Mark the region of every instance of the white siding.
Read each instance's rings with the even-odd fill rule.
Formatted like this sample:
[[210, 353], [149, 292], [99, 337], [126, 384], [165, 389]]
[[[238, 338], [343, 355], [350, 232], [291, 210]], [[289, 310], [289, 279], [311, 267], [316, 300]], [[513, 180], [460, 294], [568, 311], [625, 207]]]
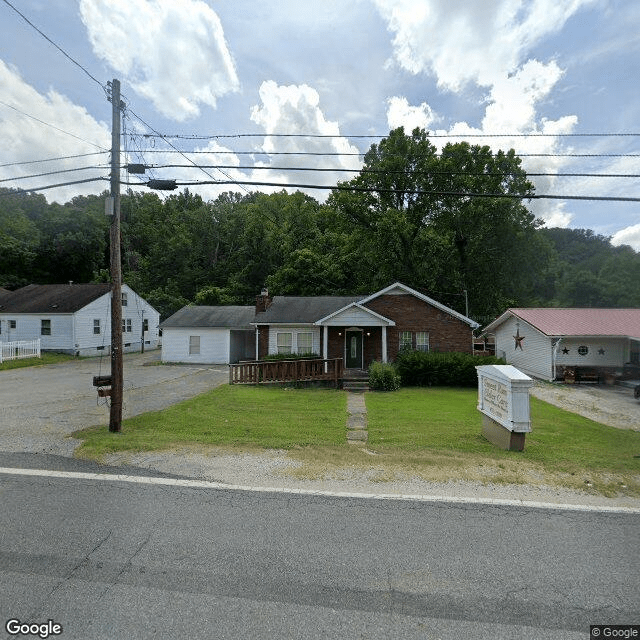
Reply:
[[[546, 380], [552, 380], [554, 376], [552, 361], [552, 343], [551, 339], [520, 319], [518, 328], [515, 318], [511, 317], [497, 328], [495, 336], [497, 357], [504, 357], [507, 362], [528, 375]], [[520, 336], [525, 338], [521, 341], [522, 349], [516, 349], [516, 342], [514, 338], [518, 332]]]
[[332, 317], [328, 320], [322, 323], [323, 325], [334, 326], [382, 326], [390, 324], [372, 313], [368, 313], [363, 309], [356, 307], [349, 307], [342, 312]]
[[313, 326], [301, 326], [271, 325], [269, 328], [269, 342], [268, 351], [269, 355], [278, 353], [277, 344], [277, 333], [292, 333], [292, 353], [297, 353], [297, 333], [312, 333], [312, 352], [320, 355], [320, 328]]
[[[230, 354], [230, 330], [222, 328], [207, 328], [203, 327], [193, 328], [168, 328], [163, 329], [162, 354], [161, 358], [163, 362], [170, 362], [215, 363], [225, 364], [229, 362]], [[190, 336], [200, 336], [200, 353], [191, 355], [189, 353]]]
[[[41, 339], [41, 350], [48, 350], [71, 351], [73, 347], [73, 323], [71, 314], [8, 314], [0, 314], [0, 320], [2, 324], [2, 331], [0, 338], [4, 342]], [[51, 326], [51, 335], [41, 335], [41, 320], [50, 320]], [[16, 329], [9, 329], [9, 320], [16, 320]]]
[[[601, 366], [614, 367], [623, 365], [627, 357], [627, 338], [567, 338], [562, 340], [559, 346], [556, 361], [557, 365], [572, 366]], [[589, 349], [587, 354], [583, 356], [579, 354], [578, 350], [580, 346], [585, 346]], [[563, 353], [563, 349], [567, 349], [569, 353]]]

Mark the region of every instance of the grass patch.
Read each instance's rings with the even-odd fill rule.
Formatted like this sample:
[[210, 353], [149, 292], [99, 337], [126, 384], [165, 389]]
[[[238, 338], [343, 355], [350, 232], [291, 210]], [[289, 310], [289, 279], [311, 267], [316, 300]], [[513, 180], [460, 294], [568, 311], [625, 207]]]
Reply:
[[211, 391], [158, 412], [152, 412], [124, 420], [120, 434], [109, 433], [107, 426], [93, 427], [74, 433], [73, 436], [84, 441], [77, 451], [80, 456], [99, 459], [105, 454], [123, 451], [135, 452], [166, 449], [182, 445], [208, 445], [251, 446], [263, 448], [286, 449], [316, 445], [336, 445], [345, 442], [346, 394], [332, 390], [295, 390], [279, 388], [253, 387], [223, 385]]
[[77, 359], [75, 356], [67, 354], [52, 352], [41, 352], [41, 358], [36, 357], [12, 360], [8, 360], [0, 363], [0, 371], [27, 367], [51, 365], [75, 359]]

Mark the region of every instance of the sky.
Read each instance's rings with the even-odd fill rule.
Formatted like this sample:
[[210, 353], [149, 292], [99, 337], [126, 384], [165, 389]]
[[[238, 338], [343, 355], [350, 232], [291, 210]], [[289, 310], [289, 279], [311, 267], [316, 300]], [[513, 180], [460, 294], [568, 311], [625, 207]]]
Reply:
[[[124, 103], [122, 162], [186, 167], [152, 167], [145, 176], [122, 174], [123, 182], [141, 183], [149, 178], [171, 178], [186, 182], [251, 181], [332, 186], [357, 174], [368, 147], [397, 126], [426, 128], [436, 147], [462, 140], [519, 153], [526, 172], [550, 174], [531, 178], [538, 194], [640, 198], [638, 177], [561, 176], [568, 173], [640, 175], [640, 137], [640, 2], [630, 0], [281, 0], [0, 0], [0, 187], [28, 189], [109, 176], [112, 116], [107, 83], [119, 79]], [[640, 202], [540, 199], [526, 204], [547, 226], [590, 229], [640, 251]], [[50, 202], [66, 202], [75, 196], [108, 190], [108, 181], [96, 180], [41, 191]], [[279, 190], [283, 188], [210, 183], [188, 187], [208, 200], [225, 191]], [[306, 190], [320, 201], [327, 197], [327, 190]], [[292, 169], [325, 169], [319, 172]]]

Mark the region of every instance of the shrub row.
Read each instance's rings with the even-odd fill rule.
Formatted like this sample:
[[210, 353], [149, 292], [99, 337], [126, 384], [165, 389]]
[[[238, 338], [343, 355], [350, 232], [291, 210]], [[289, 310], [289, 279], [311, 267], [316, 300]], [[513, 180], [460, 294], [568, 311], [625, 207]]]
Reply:
[[396, 370], [400, 377], [402, 386], [442, 386], [475, 387], [477, 383], [477, 377], [476, 366], [496, 364], [505, 364], [504, 360], [491, 356], [478, 356], [462, 353], [442, 353], [415, 351], [403, 351], [398, 356], [395, 362]]
[[371, 390], [386, 391], [394, 391], [400, 388], [400, 376], [397, 372], [393, 364], [378, 362], [373, 362], [369, 368], [369, 387]]

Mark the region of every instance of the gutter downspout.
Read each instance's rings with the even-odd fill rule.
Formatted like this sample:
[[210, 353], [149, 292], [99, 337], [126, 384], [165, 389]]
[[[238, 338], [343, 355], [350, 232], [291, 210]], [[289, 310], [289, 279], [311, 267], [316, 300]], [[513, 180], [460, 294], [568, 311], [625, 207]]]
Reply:
[[557, 372], [556, 367], [557, 353], [559, 349], [562, 342], [562, 338], [558, 338], [553, 348], [552, 355], [552, 377], [550, 381], [552, 382], [555, 380]]

